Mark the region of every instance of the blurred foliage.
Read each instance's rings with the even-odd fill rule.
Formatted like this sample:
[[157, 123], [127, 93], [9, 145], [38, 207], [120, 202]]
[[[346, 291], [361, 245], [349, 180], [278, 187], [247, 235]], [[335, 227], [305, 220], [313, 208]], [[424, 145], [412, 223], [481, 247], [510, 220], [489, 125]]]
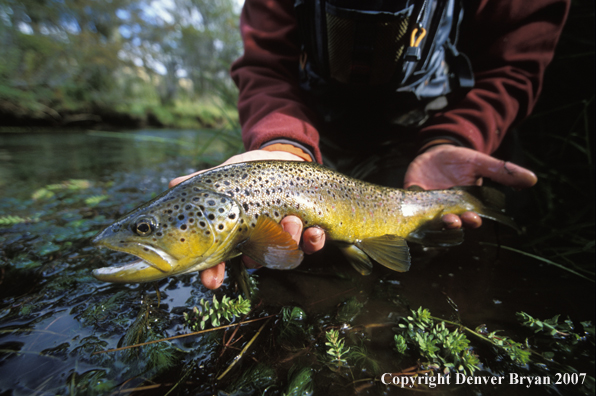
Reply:
[[27, 0], [21, 1], [7, 0], [0, 3], [0, 85], [0, 113], [25, 120], [42, 120], [45, 124], [66, 126], [99, 121], [125, 113], [129, 115], [128, 122], [182, 127], [219, 126], [226, 119], [221, 110], [231, 111], [235, 106], [235, 88], [228, 76], [229, 64], [242, 53], [238, 25], [238, 5], [233, 0], [177, 0], [162, 3], [140, 0], [118, 0], [107, 2], [85, 0], [45, 1]]

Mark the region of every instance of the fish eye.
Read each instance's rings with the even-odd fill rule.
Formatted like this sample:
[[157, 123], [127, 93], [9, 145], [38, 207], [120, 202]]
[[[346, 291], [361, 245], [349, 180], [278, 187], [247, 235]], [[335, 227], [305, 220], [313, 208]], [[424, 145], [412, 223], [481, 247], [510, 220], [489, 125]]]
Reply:
[[141, 218], [136, 221], [134, 228], [134, 231], [140, 236], [146, 236], [152, 233], [155, 229], [155, 223], [153, 219], [149, 218]]

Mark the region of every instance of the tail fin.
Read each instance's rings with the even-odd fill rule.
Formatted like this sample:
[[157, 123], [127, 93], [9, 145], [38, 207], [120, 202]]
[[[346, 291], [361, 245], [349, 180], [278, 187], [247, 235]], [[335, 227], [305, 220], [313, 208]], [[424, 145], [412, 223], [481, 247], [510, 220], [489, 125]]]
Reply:
[[460, 186], [452, 188], [456, 190], [464, 191], [476, 200], [479, 204], [475, 210], [481, 217], [496, 221], [512, 228], [519, 232], [521, 231], [513, 219], [504, 213], [505, 205], [505, 194], [493, 188], [480, 186]]

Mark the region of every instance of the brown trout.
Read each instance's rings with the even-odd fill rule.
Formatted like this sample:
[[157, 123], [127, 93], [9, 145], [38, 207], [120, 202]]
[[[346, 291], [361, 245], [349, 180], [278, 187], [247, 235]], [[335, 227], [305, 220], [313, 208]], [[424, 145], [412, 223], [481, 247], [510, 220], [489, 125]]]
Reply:
[[243, 253], [267, 268], [292, 269], [301, 263], [304, 255], [295, 242], [279, 223], [285, 215], [295, 215], [302, 219], [305, 227], [316, 226], [325, 230], [326, 240], [335, 242], [356, 270], [363, 274], [371, 273], [373, 260], [393, 270], [406, 272], [410, 266], [410, 255], [406, 240], [436, 246], [456, 245], [462, 242], [462, 230], [435, 231], [431, 225], [439, 222], [442, 215], [448, 213], [460, 214], [472, 210], [481, 216], [516, 227], [514, 223], [500, 211], [504, 203], [501, 193], [484, 187], [455, 188], [447, 190], [413, 191], [383, 187], [353, 179], [314, 163], [283, 161], [254, 161], [218, 167], [190, 178], [136, 209], [105, 229], [93, 239], [94, 244], [137, 256], [140, 260], [122, 266], [96, 269], [92, 272], [97, 279], [110, 282], [145, 282], [158, 280], [169, 276], [207, 269]]

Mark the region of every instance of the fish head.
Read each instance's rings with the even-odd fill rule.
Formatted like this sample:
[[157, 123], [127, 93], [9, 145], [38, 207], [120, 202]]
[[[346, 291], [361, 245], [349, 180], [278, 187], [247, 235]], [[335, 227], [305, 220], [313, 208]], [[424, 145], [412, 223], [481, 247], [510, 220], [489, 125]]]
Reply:
[[237, 232], [241, 210], [239, 204], [231, 197], [216, 192], [186, 185], [174, 188], [128, 214], [99, 233], [92, 241], [95, 245], [138, 256], [139, 260], [120, 266], [95, 269], [92, 273], [97, 279], [110, 282], [131, 283], [155, 281], [173, 275], [207, 269], [232, 256], [234, 252], [230, 247]]

